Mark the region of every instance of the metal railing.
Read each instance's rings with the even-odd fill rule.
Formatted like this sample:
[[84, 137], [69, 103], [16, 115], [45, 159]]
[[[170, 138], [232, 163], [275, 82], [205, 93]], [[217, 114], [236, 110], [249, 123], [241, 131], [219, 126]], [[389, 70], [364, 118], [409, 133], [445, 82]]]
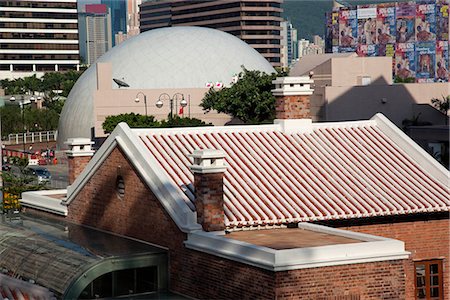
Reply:
[[11, 134], [8, 135], [8, 139], [7, 141], [3, 141], [3, 143], [11, 145], [17, 144], [38, 143], [45, 142], [56, 141], [57, 137], [57, 131], [43, 131], [41, 132], [28, 132], [24, 134], [23, 133]]

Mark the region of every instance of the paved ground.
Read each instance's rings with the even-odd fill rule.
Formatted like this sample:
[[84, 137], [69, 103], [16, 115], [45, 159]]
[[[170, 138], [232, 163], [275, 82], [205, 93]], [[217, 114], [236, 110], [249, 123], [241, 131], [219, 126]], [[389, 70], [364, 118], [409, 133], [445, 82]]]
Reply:
[[67, 164], [63, 162], [64, 163], [59, 163], [55, 165], [49, 165], [43, 166], [48, 169], [52, 176], [52, 178], [50, 184], [50, 188], [55, 189], [63, 189], [67, 187], [68, 183], [68, 166]]

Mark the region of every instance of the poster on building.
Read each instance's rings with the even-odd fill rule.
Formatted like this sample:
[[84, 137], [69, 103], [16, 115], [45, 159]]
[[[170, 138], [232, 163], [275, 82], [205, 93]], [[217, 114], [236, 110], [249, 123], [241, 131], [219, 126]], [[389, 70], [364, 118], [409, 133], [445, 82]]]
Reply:
[[428, 42], [436, 40], [436, 7], [434, 3], [426, 3], [418, 2], [416, 6], [416, 17], [415, 24], [416, 42]]
[[339, 11], [334, 11], [331, 13], [331, 17], [332, 35], [332, 46], [339, 46]]
[[395, 51], [394, 82], [415, 82], [415, 62], [414, 43], [397, 43]]
[[416, 72], [416, 76], [417, 82], [434, 82], [435, 78], [435, 65], [436, 52], [435, 48], [436, 46], [435, 42], [416, 42], [416, 66], [417, 64]]
[[367, 45], [359, 44], [357, 48], [357, 52], [358, 56], [363, 57], [370, 57], [377, 56], [378, 54], [378, 45]]
[[376, 27], [377, 9], [376, 5], [360, 5], [357, 7], [358, 29], [358, 43], [366, 45], [372, 45], [377, 43]]
[[449, 78], [449, 52], [448, 54], [449, 45], [448, 41], [437, 41], [436, 44], [436, 74], [435, 78], [437, 82], [448, 82]]
[[409, 43], [415, 41], [415, 26], [416, 4], [413, 2], [406, 2], [402, 3], [396, 3], [396, 43]]
[[357, 22], [356, 10], [341, 9], [339, 12], [339, 47], [340, 45], [339, 52], [356, 52], [357, 35], [357, 31], [358, 27]]
[[395, 4], [381, 4], [377, 6], [377, 19], [376, 23], [377, 31], [377, 38], [378, 44], [384, 44], [395, 43], [396, 39], [396, 27], [395, 8]]
[[395, 53], [395, 44], [380, 44], [378, 45], [377, 46], [377, 55], [380, 56], [394, 57]]
[[449, 4], [438, 3], [436, 9], [436, 35], [437, 35], [436, 39], [440, 41], [448, 41], [449, 39]]

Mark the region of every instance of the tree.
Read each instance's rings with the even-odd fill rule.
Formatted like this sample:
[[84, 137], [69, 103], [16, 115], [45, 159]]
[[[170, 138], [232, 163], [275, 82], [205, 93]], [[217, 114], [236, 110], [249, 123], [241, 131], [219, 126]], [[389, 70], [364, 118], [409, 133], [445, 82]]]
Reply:
[[107, 116], [104, 121], [102, 125], [103, 130], [107, 133], [111, 133], [114, 129], [119, 123], [123, 122], [127, 123], [130, 127], [137, 128], [145, 128], [158, 127], [159, 123], [155, 121], [154, 116], [145, 116], [133, 113], [126, 113], [128, 114], [123, 114], [112, 116]]
[[442, 96], [442, 100], [437, 98], [432, 98], [431, 101], [432, 105], [441, 112], [445, 115], [445, 124], [448, 124], [448, 112], [450, 108], [450, 95], [449, 95], [446, 97]]
[[114, 129], [120, 122], [124, 122], [128, 124], [131, 128], [154, 128], [177, 127], [184, 127], [207, 126], [212, 124], [207, 124], [203, 121], [195, 118], [183, 118], [178, 116], [170, 117], [166, 120], [159, 122], [155, 120], [154, 116], [145, 116], [138, 114], [132, 113], [123, 114], [114, 116], [108, 116], [105, 120], [102, 125], [103, 130], [107, 133], [111, 133]]
[[214, 109], [220, 113], [225, 113], [241, 120], [246, 123], [256, 124], [271, 121], [275, 118], [275, 98], [272, 94], [271, 90], [273, 89], [272, 81], [279, 75], [275, 73], [269, 75], [260, 71], [251, 71], [244, 68], [239, 75], [238, 81], [230, 87], [217, 90], [211, 88], [202, 100], [201, 107], [207, 112]]

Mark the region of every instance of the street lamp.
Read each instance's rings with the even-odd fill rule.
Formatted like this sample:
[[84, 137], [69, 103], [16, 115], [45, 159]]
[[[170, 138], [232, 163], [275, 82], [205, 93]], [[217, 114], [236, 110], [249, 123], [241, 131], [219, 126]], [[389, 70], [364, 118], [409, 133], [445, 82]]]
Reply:
[[185, 107], [187, 106], [187, 102], [184, 98], [184, 95], [180, 93], [175, 93], [171, 98], [170, 95], [166, 93], [162, 93], [159, 97], [156, 103], [156, 107], [160, 109], [163, 105], [164, 100], [165, 101], [169, 101], [170, 107], [170, 119], [174, 118], [173, 117], [174, 100], [176, 104], [178, 100], [178, 96], [180, 96], [182, 97], [180, 103], [179, 101], [180, 106], [184, 108]]
[[137, 103], [141, 102], [140, 101], [139, 95], [143, 95], [144, 99], [145, 111], [145, 116], [147, 116], [147, 99], [145, 94], [141, 92], [138, 92], [136, 96], [135, 101]]
[[[26, 134], [25, 129], [24, 110], [24, 106], [26, 105], [25, 100], [23, 94], [21, 97], [21, 102], [20, 100], [19, 105], [21, 110], [22, 128], [22, 136], [23, 152], [27, 151], [26, 150], [25, 145], [25, 139]], [[30, 101], [29, 105], [30, 104], [34, 103], [36, 100], [37, 99], [33, 96], [32, 95], [29, 99]], [[11, 102], [15, 102], [16, 98], [13, 96], [11, 96], [10, 99]]]

